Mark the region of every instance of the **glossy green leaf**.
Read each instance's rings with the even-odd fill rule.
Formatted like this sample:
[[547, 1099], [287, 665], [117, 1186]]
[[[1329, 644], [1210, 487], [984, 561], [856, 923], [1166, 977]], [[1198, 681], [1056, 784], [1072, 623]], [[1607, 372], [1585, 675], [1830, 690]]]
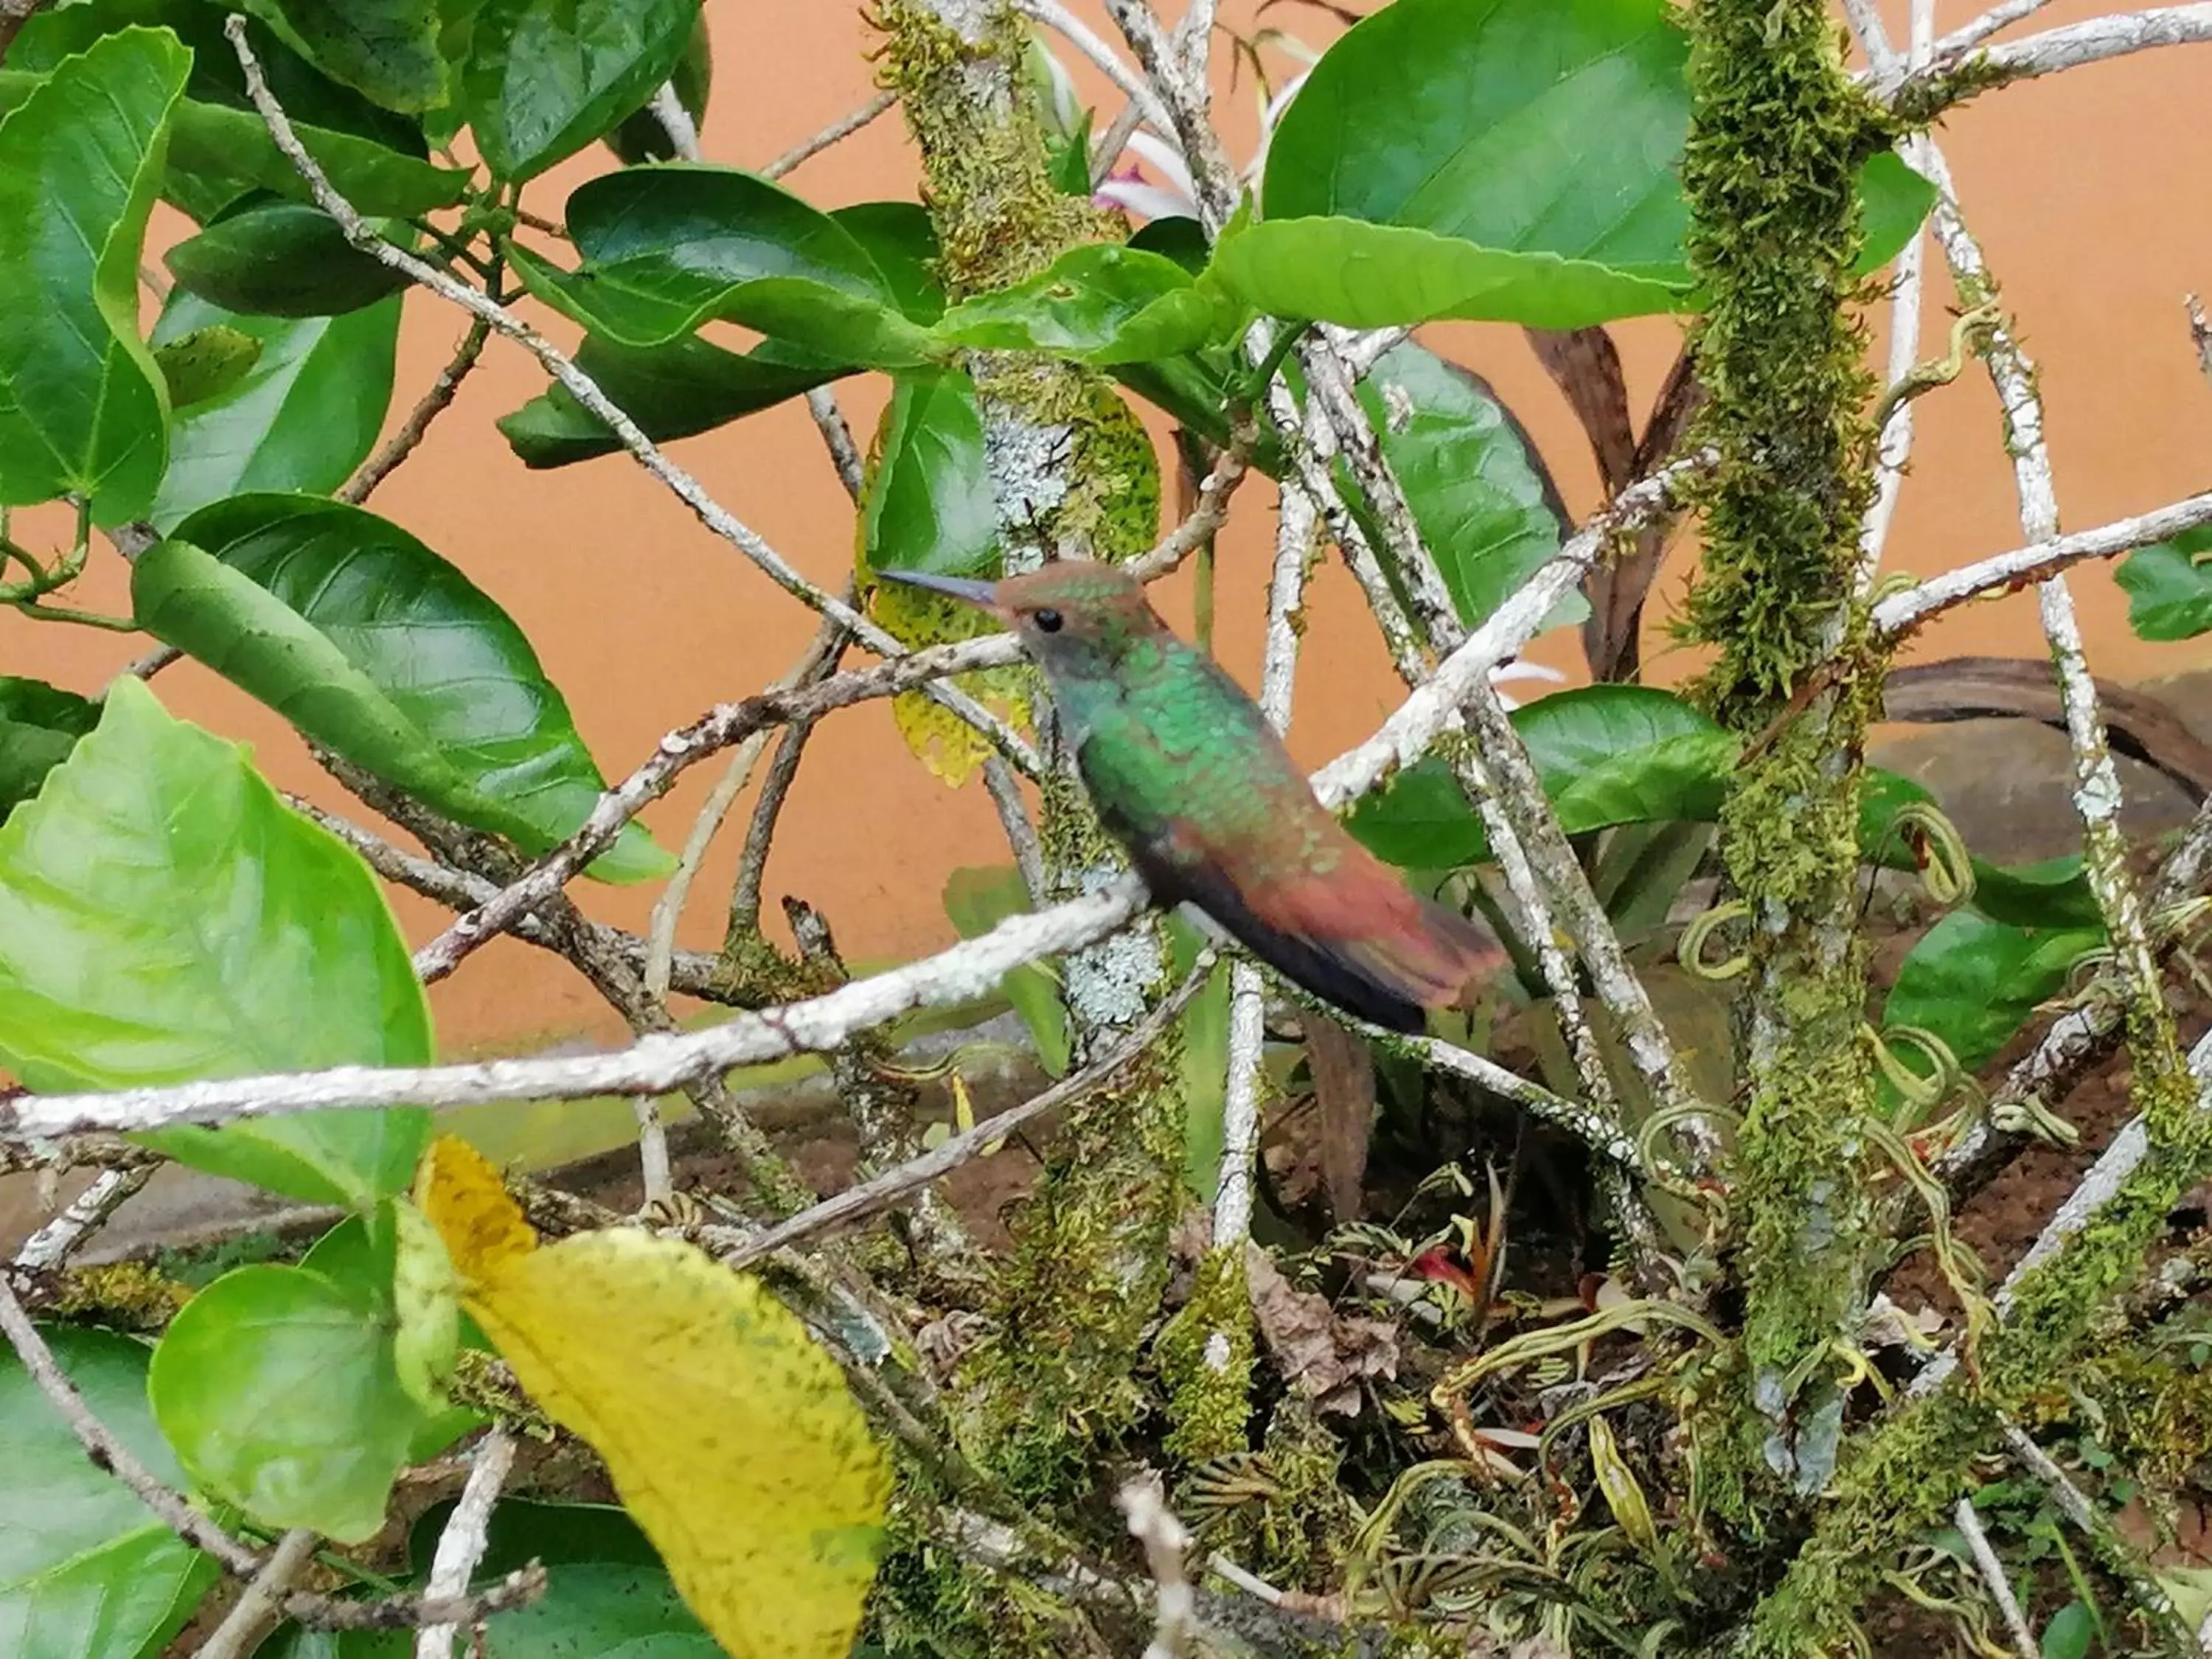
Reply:
[[[1065, 1074], [1072, 1054], [1069, 1020], [1056, 976], [1046, 964], [1032, 963], [1012, 969], [1000, 980], [1000, 989], [1029, 1030], [1043, 1069], [1054, 1078]], [[956, 869], [946, 880], [942, 896], [945, 911], [963, 938], [977, 938], [1012, 916], [1030, 910], [1030, 897], [1018, 872], [1011, 866]]]
[[1196, 349], [1232, 327], [1238, 313], [1170, 258], [1115, 244], [1088, 244], [1068, 251], [1040, 276], [1017, 285], [973, 297], [947, 310], [934, 331], [941, 340], [970, 349], [1041, 351], [1098, 366], [1153, 360]]
[[[9, 1473], [0, 1493], [0, 1649], [15, 1659], [120, 1659], [159, 1651], [180, 1627], [218, 1574], [214, 1562], [182, 1541], [122, 1483], [94, 1465], [12, 1352], [0, 1352], [0, 1460]], [[161, 1481], [182, 1484], [176, 1460], [149, 1416], [145, 1392], [149, 1350], [139, 1341], [103, 1331], [57, 1327], [45, 1333], [56, 1358], [96, 1417]]]
[[2129, 623], [2138, 638], [2163, 643], [2193, 637], [2212, 629], [2212, 566], [2197, 561], [2212, 551], [2212, 525], [2137, 550], [2120, 562], [2115, 578], [2130, 599]]
[[[1528, 434], [1480, 377], [1410, 343], [1385, 354], [1359, 388], [1359, 394], [1463, 623], [1477, 626], [1558, 548], [1565, 519], [1564, 506]], [[1588, 603], [1577, 592], [1548, 619], [1553, 627], [1578, 622], [1588, 614]]]
[[252, 490], [282, 490], [322, 494], [337, 489], [374, 447], [393, 390], [401, 301], [398, 296], [343, 316], [287, 319], [234, 314], [189, 294], [173, 293], [153, 333], [155, 345], [225, 330], [252, 342], [258, 356], [231, 387], [179, 410], [172, 422], [169, 465], [149, 517], [164, 532], [203, 506]]
[[99, 706], [81, 696], [34, 679], [0, 675], [0, 821], [4, 819], [15, 805], [35, 795], [48, 772], [68, 757], [80, 738], [94, 729], [100, 716]]
[[[82, 0], [81, 3], [44, 9], [27, 21], [6, 55], [7, 73], [0, 73], [0, 109], [12, 107], [37, 83], [38, 76], [103, 37], [134, 25], [168, 28], [192, 52], [185, 99], [174, 115], [163, 194], [203, 222], [248, 187], [267, 188], [304, 200], [307, 188], [251, 107], [236, 56], [223, 32], [225, 9], [202, 0]], [[390, 215], [418, 212], [455, 203], [468, 182], [467, 173], [432, 167], [419, 125], [329, 80], [257, 21], [247, 33], [270, 87], [301, 138], [343, 195], [365, 214]]]
[[[98, 726], [0, 829], [0, 1060], [36, 1091], [103, 1089], [346, 1064], [420, 1065], [432, 1057], [428, 1016], [402, 938], [377, 881], [349, 848], [286, 808], [240, 747], [167, 715], [143, 682], [125, 675], [109, 690]], [[429, 1113], [414, 1109], [376, 1112], [339, 1109], [255, 1119], [220, 1128], [173, 1127], [144, 1138], [177, 1160], [310, 1201], [359, 1206], [407, 1187], [428, 1133]]]
[[645, 105], [682, 61], [698, 21], [698, 0], [487, 0], [473, 20], [469, 60], [462, 76], [460, 100], [486, 162], [499, 178], [526, 181], [599, 138]]
[[0, 505], [40, 502], [68, 493], [90, 497], [96, 521], [106, 526], [139, 516], [150, 502], [166, 461], [167, 384], [137, 331], [137, 273], [142, 240], [160, 182], [170, 118], [183, 91], [190, 59], [172, 35], [136, 28], [107, 37], [58, 66], [43, 86], [0, 121]]
[[998, 548], [998, 532], [981, 419], [973, 382], [960, 370], [913, 372], [896, 377], [892, 401], [885, 414], [879, 455], [862, 508], [862, 534], [868, 567], [971, 576], [986, 568]]
[[1486, 833], [1444, 761], [1428, 757], [1399, 771], [1383, 789], [1362, 799], [1345, 822], [1351, 833], [1380, 859], [1403, 869], [1450, 870], [1480, 861], [1487, 854]]
[[[579, 365], [653, 440], [665, 441], [700, 434], [775, 404], [860, 368], [857, 363], [836, 364], [773, 339], [742, 356], [690, 335], [651, 348], [629, 348], [599, 335], [587, 335], [577, 356]], [[884, 277], [889, 297], [910, 321], [926, 326], [940, 316], [945, 301], [931, 268], [937, 248], [927, 212], [916, 203], [882, 202], [854, 204], [828, 216], [852, 236]], [[617, 452], [623, 447], [611, 430], [557, 384], [496, 423], [519, 457], [531, 468], [556, 467]]]
[[306, 1526], [341, 1542], [362, 1543], [382, 1528], [393, 1478], [406, 1462], [422, 1414], [400, 1386], [392, 1357], [388, 1314], [369, 1286], [340, 1282], [307, 1267], [258, 1265], [233, 1270], [198, 1292], [173, 1320], [154, 1356], [148, 1388], [155, 1418], [194, 1482], [271, 1529]]
[[[653, 348], [624, 347], [598, 335], [588, 335], [576, 355], [577, 364], [657, 443], [700, 434], [787, 400], [848, 372], [842, 368], [799, 366], [782, 362], [773, 343], [742, 356], [690, 335]], [[580, 405], [565, 388], [556, 384], [495, 423], [518, 457], [533, 469], [562, 466], [618, 452], [623, 447], [611, 429]]]
[[[713, 78], [712, 45], [706, 15], [702, 9], [683, 57], [670, 79], [679, 101], [696, 128], [702, 127], [710, 100]], [[630, 115], [605, 137], [606, 145], [627, 165], [678, 160], [675, 146], [664, 125], [649, 106]]]
[[1964, 910], [1946, 916], [1917, 942], [1901, 966], [1885, 1006], [1882, 1024], [1887, 1027], [1913, 1026], [1933, 1032], [1946, 1043], [1962, 1067], [1972, 1073], [1988, 1064], [2040, 1003], [2062, 988], [2070, 965], [2104, 940], [2101, 929], [2014, 927]]
[[180, 333], [167, 341], [153, 341], [153, 356], [166, 383], [173, 414], [216, 397], [235, 386], [250, 372], [262, 354], [263, 342], [241, 330], [215, 323]]
[[232, 312], [276, 317], [330, 317], [360, 309], [408, 288], [410, 278], [350, 245], [335, 220], [312, 205], [274, 198], [233, 210], [198, 234], [175, 246], [164, 258], [179, 288]]
[[1686, 307], [1685, 289], [1656, 278], [1544, 251], [1510, 251], [1480, 246], [1418, 228], [1370, 223], [1340, 216], [1267, 220], [1222, 237], [1210, 270], [1224, 287], [1257, 310], [1287, 318], [1324, 320], [1360, 329], [1454, 319], [1510, 321], [1529, 326], [1564, 330]]
[[420, 112], [444, 103], [448, 97], [447, 68], [439, 51], [440, 8], [437, 0], [261, 0], [260, 8], [276, 14], [308, 60], [337, 82], [356, 89], [381, 106], [395, 111]]
[[[275, 494], [239, 495], [193, 514], [133, 566], [133, 607], [141, 624], [282, 713], [305, 733], [465, 823], [507, 836], [532, 854], [549, 850], [582, 823], [605, 784], [520, 629], [460, 571], [393, 523], [340, 502]], [[635, 824], [589, 868], [604, 880], [637, 880], [665, 874], [671, 863]]]
[[[1687, 37], [1663, 0], [1400, 0], [1354, 25], [1324, 54], [1271, 139], [1263, 190], [1266, 222], [1223, 240], [1214, 268], [1226, 286], [1264, 311], [1367, 327], [1458, 316], [1564, 329], [1684, 307], [1692, 282], [1683, 250], [1689, 212], [1677, 176], [1688, 128]], [[1933, 201], [1931, 190], [1892, 155], [1872, 161], [1861, 179], [1869, 235], [1864, 269], [1891, 258]]]
[[673, 165], [621, 171], [588, 182], [569, 198], [565, 222], [584, 264], [567, 272], [518, 246], [509, 251], [516, 269], [534, 295], [587, 328], [633, 348], [664, 344], [713, 319], [738, 322], [832, 362], [890, 368], [920, 364], [943, 349], [906, 315], [892, 279], [847, 226], [764, 179], [733, 169]]

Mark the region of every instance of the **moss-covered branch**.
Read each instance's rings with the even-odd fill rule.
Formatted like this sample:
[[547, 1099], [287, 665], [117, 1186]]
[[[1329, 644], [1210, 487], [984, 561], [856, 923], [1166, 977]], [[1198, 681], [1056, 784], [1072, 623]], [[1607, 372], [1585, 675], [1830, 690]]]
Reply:
[[[1878, 129], [1843, 68], [1834, 26], [1822, 0], [1708, 0], [1690, 11], [1693, 122], [1683, 176], [1692, 209], [1690, 258], [1711, 299], [1693, 340], [1698, 374], [1711, 398], [1698, 427], [1722, 459], [1704, 494], [1707, 550], [1687, 611], [1690, 636], [1718, 650], [1703, 690], [1717, 716], [1748, 737], [1768, 732], [1815, 667], [1862, 627], [1850, 598], [1858, 525], [1869, 496], [1873, 425], [1850, 268], [1862, 242], [1855, 182]], [[1747, 1315], [1734, 1386], [1710, 1428], [1716, 1497], [1737, 1521], [1756, 1524], [1770, 1473], [1800, 1496], [1819, 1491], [1833, 1468], [1842, 1431], [1842, 1378], [1863, 1293], [1861, 1267], [1868, 1229], [1861, 1123], [1874, 1099], [1868, 1062], [1856, 1038], [1865, 994], [1864, 963], [1851, 927], [1861, 745], [1873, 692], [1813, 696], [1739, 770], [1723, 813], [1723, 850], [1730, 882], [1749, 908], [1752, 965], [1744, 1073], [1749, 1090], [1735, 1171], [1746, 1224]]]

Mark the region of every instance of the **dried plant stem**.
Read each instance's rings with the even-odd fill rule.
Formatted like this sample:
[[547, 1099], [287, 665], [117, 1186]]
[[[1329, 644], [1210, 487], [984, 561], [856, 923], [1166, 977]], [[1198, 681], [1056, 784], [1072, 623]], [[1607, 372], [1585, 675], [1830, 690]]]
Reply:
[[460, 386], [477, 365], [490, 332], [490, 325], [481, 316], [472, 318], [458, 349], [400, 427], [337, 494], [337, 499], [359, 506], [418, 448], [434, 422], [453, 402]]
[[1168, 1507], [1158, 1476], [1148, 1473], [1125, 1484], [1117, 1498], [1131, 1533], [1142, 1546], [1155, 1588], [1155, 1628], [1142, 1659], [1177, 1659], [1192, 1651], [1199, 1632], [1195, 1595], [1187, 1572], [1186, 1558], [1192, 1540], [1188, 1530]]
[[128, 1199], [146, 1186], [156, 1166], [151, 1163], [102, 1170], [85, 1190], [29, 1237], [17, 1252], [13, 1265], [19, 1269], [39, 1270], [57, 1267], [97, 1231]]

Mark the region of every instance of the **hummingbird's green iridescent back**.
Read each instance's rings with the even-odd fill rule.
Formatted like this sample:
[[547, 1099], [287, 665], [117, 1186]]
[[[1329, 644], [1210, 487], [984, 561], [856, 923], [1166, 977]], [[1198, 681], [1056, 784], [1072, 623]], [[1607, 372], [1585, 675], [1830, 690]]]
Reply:
[[1174, 635], [1148, 605], [1143, 588], [1122, 571], [1100, 563], [1060, 562], [989, 588], [988, 606], [1016, 630], [1048, 679], [1056, 707], [1100, 817], [1162, 902], [1190, 902], [1287, 977], [1360, 1016], [1401, 1030], [1419, 1030], [1423, 1007], [1455, 1001], [1471, 978], [1503, 961], [1498, 947], [1468, 921], [1413, 895], [1318, 804], [1304, 775], [1251, 697], [1212, 660]]

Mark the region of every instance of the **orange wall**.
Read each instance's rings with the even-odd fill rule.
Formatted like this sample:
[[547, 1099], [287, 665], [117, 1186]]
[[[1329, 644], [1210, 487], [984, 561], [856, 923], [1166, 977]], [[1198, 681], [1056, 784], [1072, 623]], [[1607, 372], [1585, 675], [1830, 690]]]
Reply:
[[[1966, 204], [2041, 368], [2060, 495], [2069, 527], [2084, 527], [2206, 487], [2212, 396], [2189, 350], [2181, 296], [2212, 284], [2212, 217], [2202, 210], [2212, 164], [2212, 50], [2179, 48], [1986, 96], [1953, 117], [1942, 132]], [[497, 342], [422, 451], [374, 503], [467, 569], [526, 629], [610, 775], [635, 765], [664, 730], [781, 674], [811, 637], [815, 623], [623, 459], [532, 474], [514, 459], [490, 422], [541, 388], [544, 377], [520, 351]], [[824, 908], [852, 958], [904, 957], [951, 937], [937, 901], [945, 872], [1002, 855], [981, 787], [948, 793], [908, 759], [882, 702], [838, 714], [817, 732], [784, 820], [766, 892], [800, 894]], [[710, 161], [757, 167], [869, 96], [871, 40], [854, 6], [818, 0], [709, 0], [719, 74], [704, 143]], [[1920, 440], [1889, 551], [1890, 568], [1926, 573], [2019, 539], [1993, 394], [1974, 374], [1919, 404]], [[794, 404], [674, 447], [725, 503], [819, 583], [835, 584], [852, 556], [853, 518], [803, 407]], [[512, 941], [496, 941], [434, 994], [443, 1037], [455, 1048], [619, 1028], [566, 965]], [[1332, 568], [1322, 576], [1299, 686], [1292, 748], [1316, 763], [1365, 734], [1399, 697], [1348, 581]], [[1533, 429], [1577, 512], [1593, 504], [1595, 477], [1578, 429], [1516, 330], [1453, 325], [1431, 342], [1486, 374]], [[358, 815], [277, 720], [189, 663], [155, 682], [173, 710], [250, 741], [275, 781]], [[1222, 550], [1218, 639], [1238, 673], [1256, 675], [1271, 517], [1265, 483], [1247, 487]], [[912, 194], [916, 168], [895, 118], [889, 118], [801, 167], [789, 182], [823, 205]], [[89, 690], [143, 648], [143, 641], [0, 617], [0, 668]], [[2131, 679], [2197, 665], [2191, 647], [2138, 645], [2106, 573], [2088, 570], [2076, 581], [2093, 661], [2101, 673]], [[1959, 615], [1922, 643], [1923, 652], [2040, 653], [2032, 601], [2019, 596]], [[435, 373], [462, 331], [459, 319], [419, 294], [409, 301], [394, 422]], [[1680, 339], [1675, 324], [1658, 320], [1620, 329], [1635, 405], [1645, 408]], [[684, 942], [712, 949], [738, 835], [730, 834], [698, 884]], [[645, 817], [665, 844], [678, 847], [718, 769], [708, 763]], [[641, 927], [653, 893], [580, 885], [575, 890], [592, 915]], [[550, 215], [574, 185], [611, 163], [595, 149], [537, 185], [532, 204]], [[127, 610], [120, 562], [104, 556], [81, 586], [80, 604]], [[1253, 121], [1249, 82], [1228, 94], [1226, 51], [1218, 55], [1232, 150], [1249, 154]], [[837, 388], [864, 442], [884, 402], [880, 380]], [[1324, 39], [1324, 12], [1278, 6], [1258, 21]], [[402, 894], [398, 913], [417, 941], [440, 925], [433, 908]], [[2063, 0], [2037, 20], [2051, 27], [2113, 7]], [[1566, 668], [1579, 663], [1574, 640], [1561, 635], [1531, 654]], [[1179, 625], [1188, 622], [1188, 578], [1170, 584], [1164, 607]], [[1937, 356], [1948, 320], [1932, 303], [1922, 356]], [[1252, 27], [1255, 0], [1231, 0], [1224, 18]], [[1939, 31], [1979, 8], [1943, 0]], [[1687, 667], [1680, 656], [1656, 656], [1662, 678]], [[25, 513], [18, 526], [33, 536], [52, 519]], [[1096, 0], [1078, 9], [1112, 38]]]

